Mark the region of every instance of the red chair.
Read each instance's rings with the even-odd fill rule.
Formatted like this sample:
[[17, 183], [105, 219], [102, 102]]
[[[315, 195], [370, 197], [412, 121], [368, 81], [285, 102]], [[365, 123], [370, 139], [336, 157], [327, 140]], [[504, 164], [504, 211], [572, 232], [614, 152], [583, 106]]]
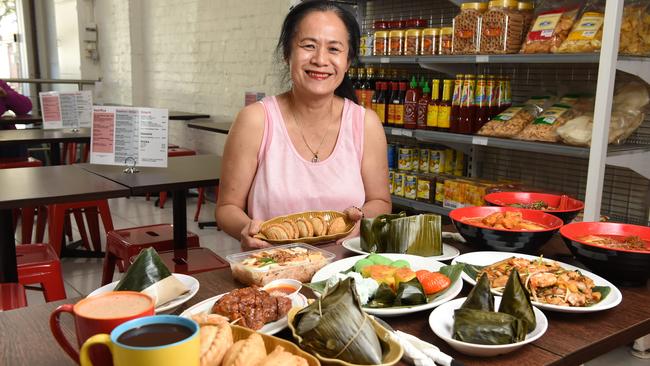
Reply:
[[[42, 241], [44, 235], [45, 225], [44, 227], [45, 213], [45, 209], [39, 207], [37, 212], [35, 207], [26, 207], [14, 210], [14, 232], [17, 227], [17, 219], [20, 215], [21, 223], [21, 244], [32, 243], [32, 233], [34, 221], [34, 215], [36, 211], [38, 214], [38, 223], [36, 232], [37, 234], [37, 241]], [[21, 160], [21, 158], [6, 158], [0, 159], [0, 169], [5, 169], [27, 167], [38, 167], [43, 166], [43, 162], [32, 157], [28, 157], [27, 160]]]
[[189, 274], [194, 274], [228, 267], [229, 263], [208, 248], [199, 247], [197, 248], [188, 248], [185, 254], [179, 257], [175, 257], [175, 250], [159, 252], [160, 257], [170, 271], [174, 273]]
[[57, 252], [48, 244], [24, 244], [26, 245], [16, 245], [18, 277], [20, 283], [24, 285], [41, 284], [44, 294], [46, 302], [61, 300], [66, 298], [65, 290], [60, 263]]
[[99, 232], [99, 220], [98, 216], [100, 216], [106, 233], [114, 230], [113, 224], [107, 199], [103, 200], [89, 201], [56, 204], [48, 206], [48, 232], [50, 244], [54, 249], [56, 253], [61, 253], [65, 219], [68, 210], [72, 210], [75, 216], [79, 231], [87, 248], [90, 249], [88, 244], [89, 240], [81, 213], [85, 214], [93, 247], [95, 251], [101, 251], [101, 240]]
[[16, 283], [0, 283], [0, 310], [5, 311], [27, 306], [26, 293], [24, 288], [22, 284]]
[[[106, 253], [103, 265], [102, 285], [112, 282], [113, 275], [116, 264], [124, 262], [124, 269], [128, 269], [130, 263], [129, 259], [139, 254], [141, 250], [150, 247], [155, 248], [158, 252], [174, 249], [173, 232], [173, 226], [169, 224], [159, 224], [111, 231], [107, 235]], [[187, 247], [200, 247], [199, 238], [196, 234], [187, 231]]]
[[[183, 148], [177, 147], [179, 148], [168, 148], [168, 157], [172, 157], [187, 156], [196, 155], [196, 151], [189, 149]], [[167, 192], [165, 191], [159, 193], [159, 207], [163, 209], [167, 198]]]

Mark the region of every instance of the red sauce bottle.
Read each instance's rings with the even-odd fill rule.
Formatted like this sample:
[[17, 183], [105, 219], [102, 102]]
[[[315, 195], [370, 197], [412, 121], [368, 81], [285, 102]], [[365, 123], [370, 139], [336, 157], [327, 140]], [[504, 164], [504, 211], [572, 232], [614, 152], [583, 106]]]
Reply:
[[417, 113], [417, 129], [427, 129], [427, 119], [428, 107], [431, 96], [431, 91], [428, 85], [428, 82], [425, 81], [422, 94], [418, 102]]
[[396, 107], [395, 109], [397, 103], [393, 103], [395, 101], [399, 102], [399, 83], [394, 81], [390, 83], [391, 87], [390, 97], [387, 102], [388, 106], [387, 107], [388, 112], [387, 121], [387, 125], [391, 126], [395, 126], [395, 113]]
[[463, 78], [463, 74], [457, 74], [454, 82], [454, 86], [451, 103], [450, 120], [449, 132], [458, 133], [459, 129], [458, 123], [460, 108], [460, 103], [462, 90]]
[[393, 100], [392, 102], [394, 106], [394, 123], [395, 127], [404, 127], [405, 105], [404, 106], [405, 100], [407, 87], [406, 82], [399, 82], [399, 87], [398, 98]]
[[475, 87], [476, 83], [475, 76], [471, 74], [467, 74], [464, 81], [461, 96], [458, 124], [458, 132], [464, 134], [472, 134], [472, 127], [474, 123], [476, 109], [475, 104]]
[[405, 93], [404, 104], [404, 127], [408, 129], [415, 129], [417, 126], [417, 114], [418, 104], [421, 94], [419, 90], [417, 82], [415, 76], [413, 76], [410, 83], [408, 88]]
[[387, 82], [378, 82], [377, 85], [378, 90], [376, 103], [375, 104], [375, 110], [382, 124], [385, 125], [387, 124], [387, 104], [386, 102], [388, 98], [387, 95]]
[[479, 75], [477, 78], [475, 95], [474, 102], [476, 110], [476, 113], [474, 121], [472, 125], [472, 133], [476, 133], [489, 119], [489, 109], [487, 105], [487, 94], [486, 79], [485, 75]]
[[495, 79], [494, 75], [487, 75], [486, 90], [487, 103], [488, 115], [488, 119], [491, 119], [498, 115], [498, 108], [497, 104], [498, 92], [497, 83]]

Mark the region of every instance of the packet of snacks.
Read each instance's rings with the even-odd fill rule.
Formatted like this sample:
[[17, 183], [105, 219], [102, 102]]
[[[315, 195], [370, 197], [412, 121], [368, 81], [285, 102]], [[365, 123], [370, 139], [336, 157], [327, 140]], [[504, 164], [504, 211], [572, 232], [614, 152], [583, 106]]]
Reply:
[[622, 54], [644, 56], [650, 56], [650, 3], [646, 0], [629, 0], [625, 2], [621, 26], [619, 48], [619, 53]]
[[583, 0], [544, 0], [536, 10], [537, 16], [528, 34], [520, 52], [528, 54], [556, 52], [565, 39], [567, 38], [577, 19], [584, 2]]
[[579, 21], [575, 23], [571, 31], [567, 37], [556, 52], [561, 53], [578, 53], [599, 52], [601, 48], [602, 35], [603, 31], [605, 8], [605, 0], [591, 0], [585, 7]]
[[561, 126], [569, 120], [578, 116], [580, 113], [569, 105], [555, 104], [549, 108], [545, 109], [534, 121], [523, 129], [515, 138], [517, 139], [533, 141], [558, 142], [560, 138], [556, 132], [557, 128]]

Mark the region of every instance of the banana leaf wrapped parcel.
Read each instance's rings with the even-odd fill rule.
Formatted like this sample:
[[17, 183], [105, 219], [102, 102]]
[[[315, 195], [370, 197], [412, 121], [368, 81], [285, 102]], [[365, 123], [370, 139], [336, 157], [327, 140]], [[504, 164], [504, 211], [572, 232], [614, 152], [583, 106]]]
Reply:
[[442, 239], [441, 216], [433, 214], [426, 214], [407, 217], [404, 212], [397, 214], [381, 215], [373, 219], [363, 219], [361, 225], [361, 247], [364, 251], [380, 253], [397, 253], [424, 256], [442, 255]]
[[295, 332], [300, 338], [298, 344], [304, 349], [311, 353], [317, 354], [323, 357], [339, 359], [351, 363], [369, 365], [382, 363], [383, 349], [387, 347], [377, 335], [369, 317], [361, 308], [354, 285], [354, 278], [348, 278], [337, 283], [334, 287], [330, 287], [325, 294], [310, 305], [299, 311], [295, 316], [292, 322]]

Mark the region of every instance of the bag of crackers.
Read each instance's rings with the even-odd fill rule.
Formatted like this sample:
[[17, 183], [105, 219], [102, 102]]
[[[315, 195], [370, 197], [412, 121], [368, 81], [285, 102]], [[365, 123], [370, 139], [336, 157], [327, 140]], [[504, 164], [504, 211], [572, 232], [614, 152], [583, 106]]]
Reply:
[[493, 118], [484, 125], [478, 132], [479, 135], [498, 137], [510, 138], [515, 136], [523, 130], [526, 126], [530, 124], [541, 111], [541, 108], [535, 105], [529, 104], [519, 106], [512, 106]]
[[591, 0], [584, 8], [579, 21], [575, 23], [571, 31], [567, 37], [556, 52], [561, 53], [578, 53], [599, 52], [601, 48], [605, 10], [605, 0]]
[[528, 54], [541, 53], [549, 53], [556, 52], [569, 34], [580, 14], [580, 11], [584, 4], [584, 0], [544, 0], [540, 6], [536, 10], [537, 16], [527, 36], [520, 52]]
[[563, 125], [568, 121], [576, 117], [581, 114], [577, 110], [569, 105], [561, 104], [555, 104], [545, 110], [518, 134], [515, 138], [523, 140], [551, 142], [558, 142], [560, 139], [557, 133], [557, 128]]
[[619, 54], [643, 56], [650, 56], [650, 3], [646, 0], [629, 0], [625, 2], [621, 26], [619, 48]]

